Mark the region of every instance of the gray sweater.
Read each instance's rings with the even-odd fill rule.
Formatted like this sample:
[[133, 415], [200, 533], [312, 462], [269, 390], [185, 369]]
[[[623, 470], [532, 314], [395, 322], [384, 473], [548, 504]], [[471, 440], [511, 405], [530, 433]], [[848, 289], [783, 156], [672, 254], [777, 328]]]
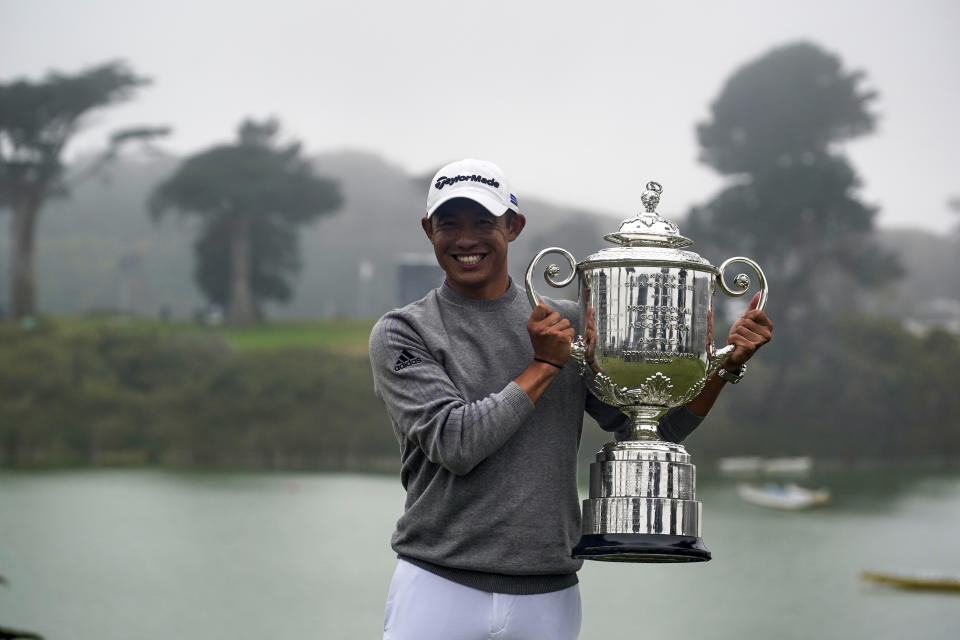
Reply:
[[[375, 326], [370, 337], [370, 355], [376, 393], [384, 402], [401, 448], [401, 481], [408, 495], [391, 544], [400, 557], [457, 582], [491, 592], [522, 594], [550, 592], [573, 585], [582, 562], [569, 554], [580, 535], [580, 510], [576, 479], [578, 447], [585, 408], [606, 431], [624, 427], [627, 418], [618, 410], [600, 402], [587, 392], [571, 360], [535, 404], [513, 380], [532, 362], [533, 350], [525, 327], [531, 310], [523, 292], [512, 283], [506, 294], [494, 300], [477, 300], [460, 295], [446, 285], [430, 292], [425, 298], [384, 315]], [[700, 420], [683, 407], [668, 413], [660, 423], [661, 437], [678, 442], [698, 425]], [[544, 300], [572, 322], [578, 333], [582, 332], [574, 302]]]

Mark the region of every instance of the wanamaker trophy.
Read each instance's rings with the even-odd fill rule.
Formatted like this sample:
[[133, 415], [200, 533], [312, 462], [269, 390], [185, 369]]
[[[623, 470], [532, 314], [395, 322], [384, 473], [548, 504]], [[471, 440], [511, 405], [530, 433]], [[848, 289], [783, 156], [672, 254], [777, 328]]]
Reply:
[[716, 268], [698, 254], [685, 249], [694, 243], [680, 234], [677, 225], [656, 213], [662, 186], [650, 181], [641, 199], [646, 211], [622, 222], [619, 231], [603, 237], [618, 246], [601, 249], [578, 264], [568, 251], [555, 247], [542, 250], [532, 260], [526, 272], [526, 290], [532, 307], [541, 301], [531, 282], [537, 263], [548, 254], [560, 254], [569, 262], [570, 274], [560, 279], [561, 269], [552, 263], [543, 274], [550, 286], [563, 287], [579, 277], [579, 305], [582, 327], [591, 309], [594, 314], [597, 337], [594, 363], [588, 363], [582, 335], [574, 341], [572, 355], [590, 392], [604, 402], [617, 407], [631, 418], [630, 428], [616, 433], [616, 441], [602, 446], [590, 468], [589, 498], [583, 501], [582, 536], [572, 555], [586, 559], [631, 562], [682, 562], [710, 560], [711, 556], [701, 537], [701, 505], [695, 494], [695, 468], [683, 445], [661, 440], [657, 432], [658, 419], [670, 409], [687, 403], [699, 393], [712, 372], [734, 350], [732, 345], [718, 349], [713, 345], [712, 328], [714, 293], [717, 286], [727, 295], [741, 297], [751, 286], [747, 274], [737, 275], [731, 288], [722, 275], [734, 263], [748, 264], [756, 273], [761, 294], [758, 308], [764, 308], [769, 290], [761, 267], [746, 257], [732, 257]]

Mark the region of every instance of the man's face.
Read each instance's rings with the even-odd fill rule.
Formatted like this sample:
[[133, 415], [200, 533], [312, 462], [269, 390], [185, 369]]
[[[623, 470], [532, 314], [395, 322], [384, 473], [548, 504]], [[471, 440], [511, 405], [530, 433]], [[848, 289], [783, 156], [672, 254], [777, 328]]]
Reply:
[[434, 247], [436, 258], [446, 274], [448, 283], [454, 290], [466, 296], [481, 299], [491, 299], [503, 294], [508, 284], [507, 257], [508, 244], [518, 236], [526, 221], [521, 214], [512, 215], [508, 225], [507, 215], [497, 217], [491, 214], [482, 206], [470, 200], [458, 198], [447, 202], [428, 219], [421, 220], [424, 230]]

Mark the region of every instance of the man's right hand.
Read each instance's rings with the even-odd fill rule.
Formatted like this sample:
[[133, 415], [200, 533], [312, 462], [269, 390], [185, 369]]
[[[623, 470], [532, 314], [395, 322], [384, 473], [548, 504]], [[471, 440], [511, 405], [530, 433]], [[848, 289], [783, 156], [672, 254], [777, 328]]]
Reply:
[[554, 364], [562, 367], [570, 357], [572, 343], [575, 333], [569, 321], [541, 302], [532, 312], [527, 324], [527, 328], [534, 351], [534, 357]]

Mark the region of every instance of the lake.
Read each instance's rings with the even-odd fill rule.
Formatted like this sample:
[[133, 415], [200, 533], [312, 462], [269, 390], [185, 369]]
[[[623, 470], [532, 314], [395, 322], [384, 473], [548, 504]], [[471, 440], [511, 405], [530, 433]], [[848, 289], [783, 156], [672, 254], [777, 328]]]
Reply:
[[[388, 542], [404, 498], [398, 478], [372, 475], [191, 472], [149, 470], [94, 470], [86, 471], [0, 472], [0, 573], [9, 583], [0, 588], [0, 625], [33, 631], [50, 640], [166, 640], [173, 638], [237, 640], [271, 638], [363, 639], [380, 637], [385, 594], [396, 561]], [[904, 591], [860, 581], [861, 570], [939, 570], [960, 573], [960, 473], [901, 469], [821, 473], [802, 481], [806, 486], [830, 486], [835, 498], [831, 506], [810, 512], [775, 512], [744, 503], [735, 495], [736, 480], [699, 472], [698, 495], [703, 504], [703, 536], [714, 557], [711, 562], [680, 565], [585, 564], [580, 574], [584, 611], [583, 640], [668, 637], [672, 639], [793, 638], [960, 639], [960, 594]]]

